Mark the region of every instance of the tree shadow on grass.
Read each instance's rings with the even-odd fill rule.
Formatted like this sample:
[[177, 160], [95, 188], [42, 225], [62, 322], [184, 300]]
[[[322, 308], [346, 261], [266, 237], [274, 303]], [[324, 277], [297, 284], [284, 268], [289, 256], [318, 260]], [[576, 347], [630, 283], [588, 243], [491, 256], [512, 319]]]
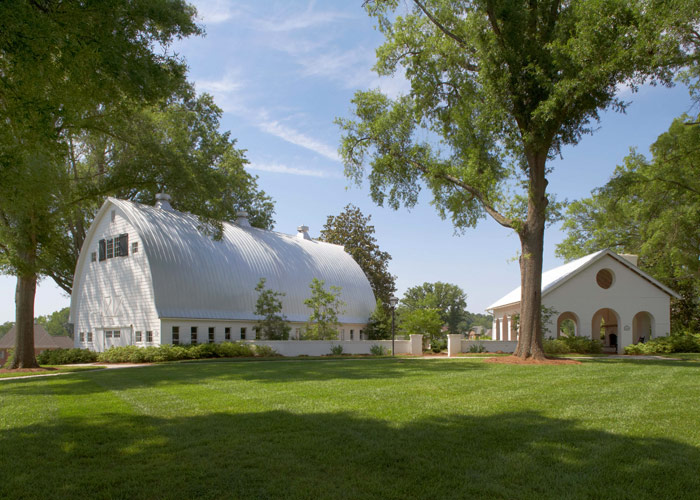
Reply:
[[170, 419], [118, 414], [75, 416], [1, 432], [0, 498], [256, 498], [375, 498], [379, 499], [536, 498], [696, 498], [700, 487], [700, 449], [671, 439], [630, 437], [581, 427], [573, 420], [548, 418], [534, 412], [506, 413], [487, 417], [455, 415], [439, 419], [426, 419], [398, 425], [345, 413], [296, 414], [283, 411], [237, 414], [220, 413]]
[[603, 357], [592, 357], [581, 361], [587, 363], [610, 364], [638, 365], [640, 366], [657, 366], [670, 368], [673, 367], [679, 367], [700, 369], [700, 364], [698, 360], [688, 359], [667, 359], [663, 360], [657, 359], [651, 359], [629, 358], [628, 359], [620, 358], [607, 359]]
[[[46, 384], [42, 378], [3, 381], [0, 389], [8, 394], [29, 395], [84, 395], [110, 390], [116, 385], [126, 388], [156, 387], [163, 385], [201, 384], [216, 381], [237, 380], [267, 383], [280, 383], [314, 381], [414, 378], [444, 373], [465, 373], [469, 371], [487, 369], [484, 364], [477, 362], [449, 362], [403, 359], [382, 359], [378, 360], [322, 360], [267, 362], [207, 362], [168, 364], [145, 367], [77, 373], [63, 376], [59, 384]], [[129, 370], [129, 377], [124, 377], [124, 370]]]

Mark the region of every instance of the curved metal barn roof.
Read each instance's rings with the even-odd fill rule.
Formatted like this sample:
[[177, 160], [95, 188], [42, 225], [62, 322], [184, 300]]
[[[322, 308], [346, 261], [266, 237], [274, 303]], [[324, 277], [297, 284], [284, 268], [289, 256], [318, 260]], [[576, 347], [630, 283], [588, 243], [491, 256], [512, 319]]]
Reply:
[[287, 294], [283, 299], [283, 312], [289, 321], [307, 321], [311, 310], [302, 302], [311, 295], [309, 285], [314, 277], [324, 281], [326, 286], [341, 286], [341, 299], [346, 302], [345, 311], [338, 319], [344, 323], [365, 323], [375, 307], [375, 299], [369, 283], [361, 268], [341, 246], [255, 228], [245, 224], [224, 223], [222, 240], [216, 241], [201, 231], [201, 223], [196, 216], [171, 209], [149, 206], [108, 197], [103, 210], [111, 203], [120, 209], [139, 234], [150, 268], [156, 308], [160, 318], [255, 319], [253, 312], [258, 295], [255, 288], [261, 277], [266, 278], [266, 287]]

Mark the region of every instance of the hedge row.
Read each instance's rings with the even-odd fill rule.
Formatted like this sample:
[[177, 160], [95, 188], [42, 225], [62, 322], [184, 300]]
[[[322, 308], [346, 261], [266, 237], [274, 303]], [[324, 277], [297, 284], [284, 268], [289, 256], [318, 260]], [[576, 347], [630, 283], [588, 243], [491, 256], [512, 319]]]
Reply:
[[602, 352], [602, 342], [585, 337], [573, 336], [563, 336], [557, 339], [545, 339], [543, 343], [543, 347], [546, 354], [566, 354], [570, 353], [591, 354], [597, 354]]
[[45, 350], [36, 357], [37, 361], [40, 365], [57, 365], [79, 363], [89, 363], [97, 361], [97, 353], [86, 349], [70, 348], [72, 349], [61, 349]]
[[98, 354], [97, 358], [98, 362], [115, 363], [123, 363], [127, 362], [134, 363], [172, 361], [192, 359], [219, 358], [246, 357], [269, 357], [278, 355], [271, 347], [263, 345], [256, 345], [241, 343], [224, 342], [215, 344], [179, 345], [167, 345], [143, 347], [130, 346], [120, 347], [113, 347], [104, 352]]
[[660, 337], [654, 338], [644, 343], [633, 344], [625, 347], [625, 354], [657, 354], [680, 353], [696, 353], [700, 352], [700, 334], [694, 334], [686, 332], [665, 337]]

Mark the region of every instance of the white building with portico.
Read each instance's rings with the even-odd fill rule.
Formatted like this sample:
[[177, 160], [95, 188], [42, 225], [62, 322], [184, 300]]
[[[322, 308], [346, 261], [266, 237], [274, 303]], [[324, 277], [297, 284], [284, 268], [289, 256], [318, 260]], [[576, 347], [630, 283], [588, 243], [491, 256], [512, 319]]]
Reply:
[[[638, 268], [636, 255], [619, 255], [609, 250], [602, 250], [543, 273], [542, 278], [542, 305], [551, 313], [548, 323], [543, 326], [545, 338], [561, 336], [564, 331], [572, 331], [576, 335], [603, 341], [605, 347], [623, 352], [625, 346], [655, 337], [670, 335], [670, 297], [681, 298], [678, 294]], [[486, 309], [493, 314], [492, 340], [511, 341], [519, 340], [515, 319], [520, 311], [521, 290], [519, 286]]]

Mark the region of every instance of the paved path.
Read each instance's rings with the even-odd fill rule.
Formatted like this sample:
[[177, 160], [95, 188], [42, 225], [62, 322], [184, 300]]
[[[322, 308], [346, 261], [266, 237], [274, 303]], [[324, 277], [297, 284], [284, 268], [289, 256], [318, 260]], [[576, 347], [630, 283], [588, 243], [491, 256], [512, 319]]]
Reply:
[[[79, 364], [75, 364], [63, 365], [67, 367], [75, 367], [96, 366], [103, 367], [106, 369], [113, 369], [132, 368], [154, 366], [154, 364], [136, 364], [130, 363], [108, 364], [81, 363]], [[62, 371], [64, 372], [48, 373], [39, 373], [32, 375], [0, 378], [0, 383], [4, 381], [18, 380], [45, 377], [51, 377], [76, 373], [82, 373], [85, 371]]]

